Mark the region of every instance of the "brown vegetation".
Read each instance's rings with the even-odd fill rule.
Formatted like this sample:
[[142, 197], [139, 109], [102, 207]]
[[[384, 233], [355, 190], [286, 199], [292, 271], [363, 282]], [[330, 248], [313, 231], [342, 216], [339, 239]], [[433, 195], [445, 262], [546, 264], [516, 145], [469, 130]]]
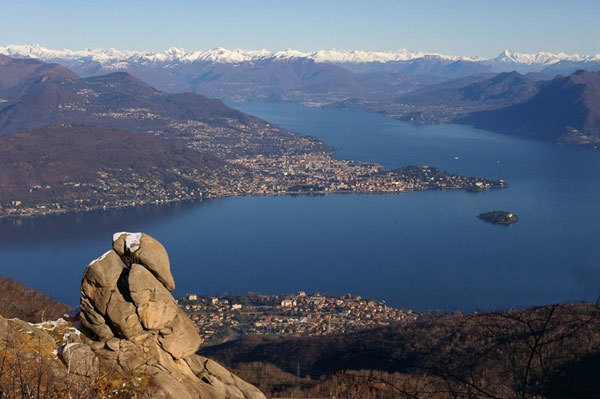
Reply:
[[[458, 314], [355, 333], [320, 337], [269, 339], [255, 336], [215, 347], [205, 348], [201, 352], [225, 363], [238, 375], [272, 397], [299, 397], [380, 399], [387, 398], [501, 398], [538, 399], [590, 398], [600, 396], [600, 383], [597, 378], [600, 368], [600, 306], [596, 304], [556, 304], [528, 309], [464, 315]], [[62, 330], [73, 327], [68, 324], [47, 327], [53, 339], [37, 332], [43, 326], [33, 326], [24, 322], [0, 318], [0, 398], [60, 398], [66, 396], [82, 399], [107, 396], [115, 398], [144, 397], [140, 392], [148, 392], [149, 381], [132, 376], [111, 374], [109, 369], [93, 377], [72, 373], [60, 363], [54, 351], [68, 334]], [[36, 308], [40, 310], [54, 301], [11, 280], [1, 278], [2, 310], [11, 302], [22, 312]]]
[[[105, 367], [99, 376], [87, 376], [75, 373], [61, 363], [56, 354], [56, 348], [64, 344], [64, 339], [73, 326], [68, 323], [57, 324], [51, 323], [47, 326], [33, 326], [17, 319], [9, 320], [0, 317], [0, 399], [20, 399], [25, 398], [48, 399], [71, 398], [75, 399], [112, 398], [150, 398], [143, 394], [147, 389], [148, 379], [114, 373]], [[45, 327], [50, 331], [51, 335], [43, 331]]]
[[69, 311], [69, 306], [56, 301], [44, 294], [36, 290], [29, 288], [24, 285], [13, 280], [0, 275], [0, 315], [6, 318], [17, 318], [31, 322], [40, 322], [46, 320], [54, 320], [59, 318]]
[[[222, 174], [233, 179], [224, 167], [224, 162], [213, 156], [190, 149], [181, 144], [152, 136], [100, 127], [68, 126], [47, 126], [36, 130], [0, 137], [1, 148], [0, 153], [0, 184], [3, 188], [0, 198], [0, 202], [21, 201], [23, 207], [46, 201], [61, 203], [63, 207], [78, 199], [83, 199], [87, 202], [114, 196], [116, 192], [137, 189], [143, 182], [154, 183], [165, 190], [175, 185], [192, 190], [203, 188], [203, 183], [212, 179], [217, 179]], [[132, 195], [140, 201], [144, 198], [139, 195]], [[119, 198], [128, 198], [123, 192]]]
[[[389, 327], [353, 334], [317, 338], [274, 340], [252, 338], [207, 349], [202, 352], [217, 358], [252, 383], [262, 386], [263, 391], [275, 397], [296, 397], [299, 385], [303, 397], [390, 398], [587, 398], [600, 396], [600, 384], [597, 378], [600, 356], [600, 307], [593, 304], [551, 305], [529, 309], [477, 314], [447, 316], [427, 321]], [[259, 361], [273, 363], [268, 367], [255, 367]], [[290, 375], [296, 375], [295, 383], [290, 382]]]
[[4, 90], [10, 89], [26, 81], [44, 76], [62, 77], [76, 79], [77, 75], [73, 72], [65, 67], [54, 64], [50, 64], [34, 59], [16, 59], [0, 54], [0, 94]]

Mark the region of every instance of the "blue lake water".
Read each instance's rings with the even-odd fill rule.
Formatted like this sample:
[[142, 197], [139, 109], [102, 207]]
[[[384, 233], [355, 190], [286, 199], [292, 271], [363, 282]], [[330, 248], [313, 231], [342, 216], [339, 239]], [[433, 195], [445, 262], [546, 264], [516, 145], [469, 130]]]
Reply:
[[[281, 293], [300, 291], [340, 294], [349, 293], [385, 300], [392, 306], [417, 309], [486, 310], [580, 300], [595, 301], [600, 291], [600, 152], [518, 139], [457, 125], [414, 126], [365, 112], [311, 109], [291, 104], [235, 104], [239, 108], [297, 132], [319, 137], [338, 148], [337, 158], [378, 162], [389, 168], [427, 164], [458, 174], [506, 179], [510, 185], [507, 189], [475, 193], [456, 191], [431, 191], [392, 195], [351, 195], [250, 197], [227, 198], [199, 203], [141, 208], [89, 214], [54, 216], [29, 220], [0, 222], [0, 273], [37, 288], [66, 303], [77, 304], [80, 279], [87, 264], [110, 248], [113, 231], [144, 231], [160, 240], [168, 250], [177, 287], [174, 295], [254, 292]], [[519, 214], [520, 221], [508, 227], [489, 224], [475, 218], [479, 212], [503, 208]]]

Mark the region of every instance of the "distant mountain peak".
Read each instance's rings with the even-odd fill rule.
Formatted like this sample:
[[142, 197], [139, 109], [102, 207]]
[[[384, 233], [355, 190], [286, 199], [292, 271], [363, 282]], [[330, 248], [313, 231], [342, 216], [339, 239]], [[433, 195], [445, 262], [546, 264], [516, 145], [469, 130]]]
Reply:
[[533, 64], [546, 65], [551, 65], [563, 61], [579, 62], [584, 61], [600, 61], [600, 54], [591, 55], [568, 54], [561, 52], [562, 53], [540, 52], [533, 54], [526, 54], [513, 51], [507, 49], [498, 55], [495, 59], [495, 61], [506, 63], [511, 63], [531, 65]]

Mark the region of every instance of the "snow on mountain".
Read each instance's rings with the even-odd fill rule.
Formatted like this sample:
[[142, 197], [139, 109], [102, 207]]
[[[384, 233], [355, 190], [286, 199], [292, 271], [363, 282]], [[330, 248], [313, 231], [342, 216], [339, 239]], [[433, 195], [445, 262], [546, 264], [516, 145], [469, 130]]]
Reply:
[[308, 59], [312, 58], [311, 57], [310, 53], [300, 51], [292, 49], [287, 49], [282, 51], [278, 51], [265, 58], [272, 58], [280, 60], [302, 59], [303, 58]]
[[98, 49], [100, 48], [77, 50], [64, 49], [60, 50], [48, 49], [36, 44], [37, 45], [8, 45], [4, 47], [0, 47], [0, 53], [15, 58], [33, 58], [48, 62], [56, 60], [63, 60], [83, 62], [90, 61], [95, 61], [104, 65], [120, 63], [145, 57], [151, 57], [154, 53], [146, 52], [126, 51], [118, 50], [113, 48], [107, 49]]
[[559, 53], [539, 52], [535, 54], [524, 54], [515, 52], [508, 50], [506, 50], [494, 59], [496, 61], [506, 63], [512, 63], [530, 65], [534, 64], [543, 65], [551, 65], [563, 61], [579, 62], [592, 61], [600, 61], [600, 54], [592, 55], [594, 56], [586, 55]]
[[479, 62], [493, 62], [529, 65], [550, 65], [563, 61], [581, 62], [590, 61], [600, 61], [600, 53], [592, 56], [587, 55], [541, 52], [534, 54], [524, 54], [506, 50], [494, 59], [488, 59], [465, 56], [461, 57], [403, 49], [392, 51], [344, 50], [321, 50], [313, 52], [306, 52], [290, 49], [274, 52], [266, 50], [246, 50], [242, 49], [230, 50], [223, 48], [217, 48], [206, 50], [193, 51], [172, 47], [163, 52], [131, 51], [114, 49], [90, 48], [79, 50], [64, 49], [60, 50], [48, 49], [37, 45], [8, 45], [0, 48], [0, 54], [18, 58], [36, 58], [45, 61], [66, 60], [79, 63], [88, 62], [97, 62], [107, 69], [123, 68], [128, 62], [143, 63], [189, 63], [200, 62], [223, 63], [237, 63], [258, 61], [267, 59], [286, 60], [305, 58], [318, 62], [344, 64], [381, 63], [418, 60], [425, 58], [435, 58], [444, 60], [455, 61], [461, 60]]
[[36, 58], [45, 61], [50, 61], [58, 59], [73, 61], [95, 61], [103, 65], [121, 62], [146, 62], [155, 63], [178, 62], [184, 63], [203, 62], [237, 63], [272, 57], [271, 53], [266, 50], [260, 50], [256, 51], [239, 49], [235, 50], [230, 50], [219, 48], [201, 51], [193, 51], [172, 47], [163, 52], [133, 51], [97, 48], [78, 50], [55, 50], [47, 49], [38, 45], [8, 45], [0, 48], [0, 54], [18, 58]]
[[[223, 63], [236, 63], [247, 62], [270, 57], [271, 53], [266, 50], [256, 50], [258, 51], [238, 49], [234, 50], [229, 50], [222, 48], [217, 48], [209, 50], [191, 52], [179, 49], [184, 55], [177, 58], [172, 58], [168, 61], [173, 61], [196, 62], [200, 61], [204, 62]], [[155, 54], [160, 55], [160, 52]]]
[[337, 50], [321, 50], [314, 52], [306, 52], [290, 49], [274, 52], [266, 50], [246, 50], [242, 49], [230, 50], [223, 48], [216, 48], [208, 50], [193, 51], [172, 47], [163, 52], [129, 51], [113, 49], [91, 48], [80, 50], [54, 50], [45, 48], [39, 45], [8, 45], [0, 48], [0, 53], [13, 57], [22, 58], [36, 58], [46, 61], [50, 61], [58, 59], [74, 61], [95, 61], [103, 65], [112, 63], [129, 61], [159, 63], [175, 62], [188, 63], [199, 62], [236, 63], [257, 61], [271, 58], [281, 60], [304, 58], [311, 59], [317, 62], [344, 63], [358, 63], [406, 61], [428, 57], [435, 57], [450, 60], [483, 60], [470, 57], [458, 57], [432, 53], [414, 52], [407, 49], [401, 49], [393, 51]]
[[361, 63], [378, 62], [383, 63], [387, 62], [408, 61], [429, 57], [433, 57], [452, 61], [461, 60], [483, 60], [470, 57], [460, 57], [445, 55], [434, 53], [414, 52], [407, 49], [400, 49], [395, 51], [376, 51], [354, 50], [320, 50], [311, 54], [311, 56], [315, 61], [322, 62], [330, 62], [343, 64], [346, 63]]

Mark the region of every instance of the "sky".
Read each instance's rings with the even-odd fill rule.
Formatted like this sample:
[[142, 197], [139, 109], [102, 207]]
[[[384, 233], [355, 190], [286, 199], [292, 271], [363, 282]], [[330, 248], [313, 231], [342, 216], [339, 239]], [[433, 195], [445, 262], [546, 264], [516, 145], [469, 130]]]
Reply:
[[11, 44], [38, 44], [51, 49], [117, 48], [123, 50], [163, 51], [171, 47], [200, 51], [221, 46], [231, 50], [240, 48], [252, 50], [265, 49], [272, 51], [288, 49], [311, 51], [322, 49], [348, 49], [389, 51], [404, 48], [412, 50], [460, 56], [465, 55], [492, 58], [507, 49], [523, 53], [536, 53], [542, 51], [592, 55], [600, 53], [600, 1], [594, 0], [518, 0], [423, 0], [419, 1], [389, 0], [235, 0], [192, 1], [86, 0], [0, 0], [0, 46]]

